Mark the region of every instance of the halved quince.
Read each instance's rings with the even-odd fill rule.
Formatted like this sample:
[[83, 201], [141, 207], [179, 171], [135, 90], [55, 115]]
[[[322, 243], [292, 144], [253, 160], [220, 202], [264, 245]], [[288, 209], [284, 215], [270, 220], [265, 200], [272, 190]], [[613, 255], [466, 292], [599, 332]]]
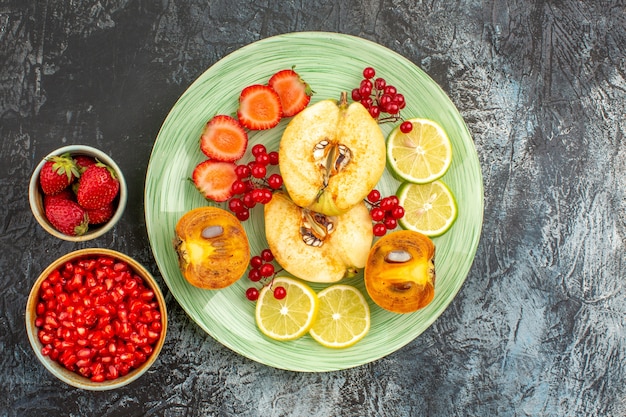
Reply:
[[435, 247], [431, 239], [421, 233], [405, 230], [392, 232], [380, 238], [371, 249], [365, 268], [364, 277], [367, 292], [375, 303], [384, 309], [397, 313], [406, 313], [413, 312], [426, 306], [433, 300], [436, 273], [434, 263]]
[[348, 105], [346, 93], [342, 93], [340, 101], [332, 100], [324, 100], [308, 107], [293, 118], [287, 126], [282, 136], [279, 149], [280, 169], [286, 189], [295, 204], [328, 215], [337, 215], [345, 212], [363, 200], [369, 192], [377, 184], [385, 169], [386, 159], [385, 139], [378, 124], [361, 103], [355, 102]]
[[290, 274], [307, 281], [328, 283], [338, 281], [345, 277], [353, 276], [364, 267], [373, 240], [372, 225], [367, 206], [362, 202], [340, 216], [328, 216], [297, 206], [284, 192], [276, 192], [264, 210], [266, 236], [269, 247], [278, 263]]
[[219, 289], [227, 287], [239, 279], [245, 272], [249, 263], [250, 255], [249, 242], [245, 231], [238, 219], [232, 214], [220, 208], [207, 206], [193, 209], [184, 214], [177, 223], [175, 230], [174, 246], [178, 255], [179, 267], [185, 279], [194, 286], [205, 289]]

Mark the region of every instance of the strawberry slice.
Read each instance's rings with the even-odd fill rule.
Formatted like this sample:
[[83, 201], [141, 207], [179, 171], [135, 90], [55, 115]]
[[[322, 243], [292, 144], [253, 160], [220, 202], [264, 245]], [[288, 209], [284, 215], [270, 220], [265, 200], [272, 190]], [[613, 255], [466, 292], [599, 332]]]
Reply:
[[282, 110], [279, 95], [271, 87], [258, 84], [254, 84], [243, 89], [239, 98], [239, 106], [237, 114], [240, 123], [245, 127], [251, 130], [263, 130], [275, 127], [279, 122], [282, 116]]
[[202, 152], [208, 157], [215, 160], [232, 162], [241, 158], [244, 154], [246, 150], [248, 141], [248, 135], [240, 123], [232, 117], [227, 115], [216, 115], [207, 123], [203, 130], [200, 140], [200, 147]]
[[292, 69], [286, 69], [277, 72], [269, 80], [268, 85], [276, 91], [280, 98], [282, 108], [284, 117], [291, 117], [303, 110], [309, 103], [313, 92], [309, 85]]
[[195, 168], [192, 174], [192, 180], [198, 190], [206, 198], [218, 202], [222, 202], [227, 200], [233, 195], [232, 188], [232, 184], [238, 178], [235, 172], [236, 164], [229, 162], [207, 160], [198, 164]]

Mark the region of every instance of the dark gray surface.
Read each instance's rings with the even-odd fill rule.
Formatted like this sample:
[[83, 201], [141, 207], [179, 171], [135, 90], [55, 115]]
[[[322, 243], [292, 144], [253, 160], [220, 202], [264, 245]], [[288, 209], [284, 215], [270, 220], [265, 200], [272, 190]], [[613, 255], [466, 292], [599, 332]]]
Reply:
[[[343, 1], [181, 1], [10, 0], [0, 2], [0, 189], [1, 219], [0, 416], [146, 416], [243, 416], [622, 416], [626, 415], [626, 261], [625, 248], [626, 222], [626, 18], [624, 1]], [[456, 299], [434, 325], [405, 348], [369, 365], [335, 373], [305, 374], [275, 370], [246, 359], [219, 345], [190, 321], [166, 288], [154, 262], [146, 234], [142, 200], [145, 173], [153, 141], [172, 104], [197, 76], [223, 56], [249, 43], [278, 33], [320, 29], [360, 36], [393, 49], [424, 69], [444, 88], [463, 115], [474, 138], [483, 171], [485, 191], [485, 218], [482, 238], [472, 270]], [[163, 352], [149, 373], [131, 385], [113, 392], [95, 393], [70, 388], [54, 378], [36, 360], [27, 340], [23, 322], [26, 297], [35, 278], [52, 260], [69, 251], [90, 245], [114, 248], [134, 256], [156, 275], [166, 294], [170, 316], [169, 334]], [[56, 241], [39, 227], [28, 209], [27, 186], [30, 174], [43, 155], [63, 144], [89, 144], [108, 152], [126, 173], [130, 196], [128, 208], [116, 230], [89, 244], [75, 244]]]

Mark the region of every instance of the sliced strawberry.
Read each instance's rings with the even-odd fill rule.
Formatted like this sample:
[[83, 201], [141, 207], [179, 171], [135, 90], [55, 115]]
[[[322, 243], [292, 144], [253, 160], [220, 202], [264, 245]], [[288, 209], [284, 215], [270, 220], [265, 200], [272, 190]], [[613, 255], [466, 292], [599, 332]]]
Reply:
[[231, 116], [223, 115], [215, 115], [206, 125], [200, 139], [200, 147], [202, 152], [208, 157], [215, 160], [232, 162], [238, 160], [243, 156], [246, 150], [248, 141], [248, 136], [245, 130], [239, 122]]
[[282, 108], [284, 117], [291, 117], [303, 110], [309, 103], [313, 92], [309, 85], [292, 69], [286, 69], [277, 72], [269, 80], [268, 85], [276, 91], [280, 98]]
[[256, 84], [247, 87], [243, 89], [240, 95], [237, 115], [240, 123], [245, 127], [252, 130], [263, 130], [273, 128], [279, 123], [282, 116], [282, 110], [279, 96], [271, 87], [263, 85]]
[[236, 165], [231, 162], [227, 162], [208, 160], [198, 164], [195, 168], [192, 175], [192, 180], [198, 190], [206, 198], [218, 202], [222, 202], [227, 200], [233, 195], [232, 188], [232, 184], [238, 178], [235, 172]]

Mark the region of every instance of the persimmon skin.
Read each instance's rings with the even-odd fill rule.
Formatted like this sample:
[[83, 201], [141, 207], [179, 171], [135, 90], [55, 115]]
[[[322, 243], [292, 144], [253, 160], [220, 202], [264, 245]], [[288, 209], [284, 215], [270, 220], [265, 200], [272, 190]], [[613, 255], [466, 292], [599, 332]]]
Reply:
[[174, 246], [178, 256], [179, 267], [184, 278], [195, 287], [212, 290], [225, 288], [237, 281], [245, 272], [248, 266], [250, 257], [249, 241], [246, 232], [237, 218], [227, 211], [216, 207], [206, 206], [193, 209], [184, 214], [177, 223], [175, 230]]
[[[365, 286], [370, 297], [377, 305], [386, 310], [396, 313], [411, 313], [425, 307], [433, 300], [435, 292], [435, 280], [436, 276], [434, 263], [435, 247], [431, 239], [421, 233], [405, 230], [390, 233], [380, 238], [373, 246], [369, 254], [364, 273]], [[410, 254], [411, 259], [405, 262], [391, 262], [387, 261], [388, 254], [393, 251], [403, 251]]]

